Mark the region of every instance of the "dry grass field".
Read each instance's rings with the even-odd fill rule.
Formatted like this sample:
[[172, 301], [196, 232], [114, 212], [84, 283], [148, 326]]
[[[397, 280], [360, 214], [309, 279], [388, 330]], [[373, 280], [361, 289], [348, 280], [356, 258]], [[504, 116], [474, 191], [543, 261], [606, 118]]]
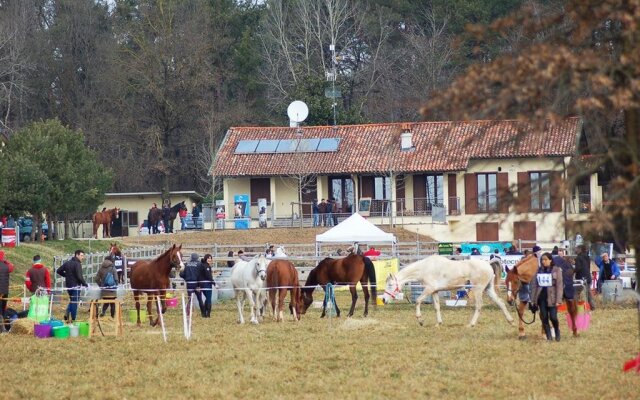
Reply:
[[[444, 327], [435, 328], [435, 313], [431, 304], [421, 307], [426, 324], [423, 328], [415, 322], [415, 308], [407, 303], [379, 306], [364, 319], [361, 294], [354, 318], [319, 319], [320, 310], [311, 308], [298, 324], [293, 322], [275, 323], [269, 315], [261, 325], [237, 325], [235, 300], [215, 304], [210, 320], [194, 316], [192, 340], [188, 341], [183, 337], [182, 318], [178, 309], [169, 309], [165, 315], [169, 342], [164, 344], [160, 328], [138, 327], [126, 321], [124, 336], [59, 339], [37, 339], [32, 336], [0, 335], [1, 360], [4, 371], [0, 394], [1, 399], [58, 398], [136, 399], [237, 398], [316, 399], [320, 398], [391, 399], [622, 399], [639, 398], [640, 375], [622, 372], [623, 362], [639, 354], [638, 315], [632, 303], [614, 306], [600, 306], [593, 314], [591, 327], [578, 338], [571, 337], [561, 314], [562, 341], [549, 343], [538, 338], [539, 322], [527, 327], [528, 340], [517, 341], [517, 328], [508, 324], [497, 307], [486, 303], [476, 327], [466, 328], [472, 312], [471, 307], [443, 308]], [[316, 235], [327, 228], [317, 228], [185, 233], [121, 239], [125, 246], [156, 243], [210, 244], [270, 243], [312, 243]], [[351, 300], [338, 291], [338, 303], [345, 314]], [[399, 229], [396, 233], [401, 241], [415, 240], [415, 235]], [[81, 321], [89, 318], [85, 305], [78, 316]], [[64, 303], [54, 309], [54, 314], [61, 319]], [[125, 304], [125, 320], [133, 303], [128, 299]], [[321, 300], [321, 293], [315, 291], [315, 300]]]
[[[485, 306], [477, 327], [466, 328], [472, 309], [463, 307], [443, 309], [444, 326], [436, 328], [433, 306], [423, 305], [424, 328], [415, 323], [413, 306], [406, 303], [378, 306], [368, 318], [363, 318], [360, 300], [354, 318], [320, 319], [318, 309], [311, 308], [298, 324], [290, 320], [277, 324], [268, 315], [262, 325], [237, 325], [235, 301], [215, 304], [211, 319], [193, 318], [193, 338], [188, 342], [183, 336], [181, 315], [177, 309], [169, 309], [165, 315], [169, 342], [164, 344], [160, 329], [126, 323], [124, 336], [59, 339], [37, 339], [31, 336], [0, 335], [4, 373], [2, 392], [3, 399], [48, 398], [94, 398], [117, 399], [159, 398], [168, 399], [201, 398], [269, 398], [288, 399], [345, 398], [386, 398], [491, 399], [511, 397], [521, 399], [638, 399], [639, 375], [621, 372], [622, 363], [638, 353], [638, 316], [631, 304], [601, 308], [594, 312], [591, 327], [578, 338], [570, 337], [562, 319], [562, 341], [549, 343], [538, 338], [539, 323], [527, 328], [528, 340], [518, 342], [516, 328], [509, 325], [495, 306]], [[349, 303], [345, 294], [339, 293], [337, 302], [345, 310]], [[88, 319], [86, 306], [78, 318]]]

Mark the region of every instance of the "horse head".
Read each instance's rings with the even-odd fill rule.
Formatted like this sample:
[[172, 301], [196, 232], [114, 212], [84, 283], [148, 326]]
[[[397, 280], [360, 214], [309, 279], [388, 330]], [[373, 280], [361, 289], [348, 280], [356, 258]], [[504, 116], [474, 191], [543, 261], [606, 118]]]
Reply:
[[265, 256], [261, 254], [261, 255], [254, 259], [255, 263], [255, 268], [256, 276], [260, 278], [263, 281], [267, 280], [266, 279], [267, 274], [266, 273], [268, 264]]
[[396, 298], [398, 294], [402, 291], [396, 276], [392, 274], [389, 274], [385, 282], [385, 290], [383, 295], [383, 299], [384, 303], [388, 303], [391, 300]]
[[120, 209], [117, 207], [114, 208], [108, 211], [110, 211], [110, 215], [112, 219], [118, 219], [119, 217], [119, 215]]
[[530, 255], [520, 260], [513, 268], [507, 271], [507, 276], [505, 280], [505, 283], [507, 287], [507, 300], [511, 306], [512, 305], [519, 290], [522, 283], [529, 283], [537, 271], [538, 267], [538, 261], [536, 257], [532, 255]]
[[175, 243], [170, 250], [169, 252], [169, 256], [170, 264], [171, 268], [178, 268], [178, 266], [180, 271], [182, 271], [185, 267], [185, 265], [182, 259], [181, 250], [182, 245], [177, 246]]
[[519, 291], [521, 284], [520, 280], [518, 279], [517, 266], [515, 266], [511, 269], [506, 269], [507, 274], [505, 279], [505, 283], [507, 290], [507, 301], [509, 305], [513, 305], [515, 300], [516, 293]]
[[122, 255], [121, 251], [118, 247], [116, 243], [110, 243], [110, 247], [109, 251], [110, 255], [115, 256], [120, 256]]

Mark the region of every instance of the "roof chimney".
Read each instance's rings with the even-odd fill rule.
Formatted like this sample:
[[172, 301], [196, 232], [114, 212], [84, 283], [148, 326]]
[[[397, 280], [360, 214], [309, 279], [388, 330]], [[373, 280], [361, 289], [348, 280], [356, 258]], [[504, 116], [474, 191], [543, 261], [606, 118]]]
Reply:
[[412, 134], [410, 124], [406, 123], [402, 123], [401, 128], [402, 132], [400, 136], [401, 140], [401, 150], [404, 151], [411, 151], [415, 149], [412, 143]]

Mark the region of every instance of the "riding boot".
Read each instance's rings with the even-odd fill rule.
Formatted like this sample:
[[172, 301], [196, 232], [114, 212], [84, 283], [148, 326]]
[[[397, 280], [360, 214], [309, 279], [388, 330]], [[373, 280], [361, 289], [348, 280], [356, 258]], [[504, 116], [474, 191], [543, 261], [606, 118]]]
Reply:
[[559, 342], [561, 339], [560, 335], [560, 331], [559, 326], [558, 327], [554, 327], [555, 335], [555, 340]]
[[209, 304], [207, 307], [207, 318], [210, 318], [211, 311], [212, 307], [212, 304]]

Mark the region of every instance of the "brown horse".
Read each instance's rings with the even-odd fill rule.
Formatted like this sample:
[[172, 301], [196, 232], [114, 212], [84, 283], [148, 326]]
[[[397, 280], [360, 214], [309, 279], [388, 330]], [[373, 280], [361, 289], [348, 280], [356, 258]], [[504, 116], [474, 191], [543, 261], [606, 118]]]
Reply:
[[[139, 327], [141, 323], [140, 316], [140, 304], [139, 299], [142, 294], [147, 294], [147, 312], [151, 326], [155, 326], [158, 322], [160, 312], [164, 313], [166, 309], [165, 299], [166, 289], [170, 287], [170, 282], [169, 275], [172, 268], [176, 267], [185, 268], [180, 251], [182, 246], [174, 245], [154, 260], [141, 260], [136, 262], [131, 269], [130, 282], [135, 301], [137, 313], [137, 324]], [[155, 300], [155, 296], [159, 296], [162, 301], [162, 310], [158, 309], [158, 317], [154, 320], [151, 313], [151, 302]]]
[[[352, 302], [348, 317], [353, 315], [357, 299], [356, 285], [360, 281], [364, 293], [365, 305], [364, 316], [368, 315], [369, 292], [367, 284], [369, 282], [374, 300], [372, 304], [376, 305], [375, 299], [377, 298], [376, 289], [376, 280], [375, 269], [371, 261], [365, 262], [364, 256], [353, 254], [341, 259], [326, 258], [319, 263], [317, 267], [310, 271], [306, 281], [306, 285], [302, 290], [303, 299], [302, 314], [304, 314], [313, 301], [313, 292], [316, 286], [320, 285], [324, 290], [329, 282], [333, 285], [343, 285], [348, 284], [352, 299]], [[322, 317], [326, 316], [326, 303], [323, 303]], [[336, 303], [334, 304], [337, 316], [340, 317], [340, 311]]]
[[[509, 304], [513, 304], [516, 299], [521, 300], [516, 304], [516, 309], [519, 317], [518, 336], [521, 340], [526, 337], [524, 325], [533, 323], [535, 320], [535, 314], [531, 322], [524, 321], [524, 314], [529, 301], [524, 301], [519, 298], [518, 294], [523, 284], [528, 284], [534, 279], [538, 269], [538, 260], [534, 255], [529, 255], [518, 262], [512, 269], [507, 271], [507, 275], [505, 282], [507, 289], [507, 299]], [[575, 299], [565, 299], [568, 312], [573, 322], [572, 327], [573, 335], [578, 336], [576, 325], [577, 309], [577, 303]]]
[[116, 269], [118, 277], [118, 284], [124, 284], [124, 262], [121, 250], [119, 248], [116, 243], [110, 243], [110, 247], [109, 252], [113, 259], [114, 265]]
[[[300, 319], [300, 311], [301, 295], [298, 276], [298, 272], [290, 261], [284, 260], [272, 260], [267, 267], [267, 274], [266, 283], [273, 314], [277, 322], [284, 320], [283, 312], [285, 299], [288, 290], [290, 293], [290, 303], [289, 308], [296, 321]], [[278, 296], [278, 312], [276, 315], [276, 293]]]
[[118, 219], [120, 209], [116, 207], [117, 208], [109, 209], [100, 212], [96, 212], [92, 217], [93, 227], [93, 235], [96, 240], [97, 238], [97, 232], [100, 225], [103, 225], [103, 238], [111, 237], [110, 226], [112, 219]]

